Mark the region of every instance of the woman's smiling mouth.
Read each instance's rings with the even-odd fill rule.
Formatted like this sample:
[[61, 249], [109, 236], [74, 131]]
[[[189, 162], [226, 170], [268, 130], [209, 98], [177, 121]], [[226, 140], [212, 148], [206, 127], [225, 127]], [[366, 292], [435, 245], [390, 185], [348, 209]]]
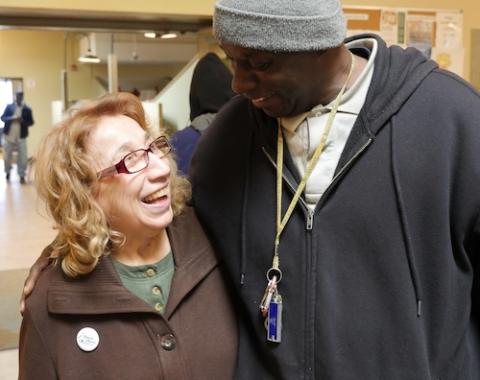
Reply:
[[159, 190], [143, 198], [142, 197], [142, 202], [149, 204], [152, 204], [162, 200], [166, 197], [168, 196], [168, 187], [166, 187], [164, 188]]

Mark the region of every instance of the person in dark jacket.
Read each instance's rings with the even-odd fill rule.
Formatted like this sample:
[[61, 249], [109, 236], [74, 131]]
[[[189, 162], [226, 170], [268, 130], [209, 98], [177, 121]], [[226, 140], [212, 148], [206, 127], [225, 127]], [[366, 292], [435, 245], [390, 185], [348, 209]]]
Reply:
[[170, 140], [173, 147], [178, 168], [181, 174], [187, 175], [192, 155], [201, 136], [213, 120], [216, 114], [223, 105], [234, 96], [231, 86], [232, 74], [218, 56], [214, 53], [210, 52], [203, 56], [196, 65], [193, 74], [190, 89], [190, 116], [191, 124], [185, 128], [180, 130], [173, 134]]
[[24, 103], [24, 96], [23, 92], [16, 92], [16, 101], [6, 106], [1, 118], [5, 125], [3, 129], [4, 139], [4, 148], [5, 152], [4, 157], [6, 180], [10, 181], [10, 173], [12, 165], [13, 151], [17, 149], [17, 171], [22, 184], [26, 184], [26, 174], [28, 157], [27, 148], [27, 139], [29, 132], [29, 128], [34, 122], [31, 108]]
[[19, 352], [19, 379], [45, 380], [56, 379], [186, 379], [232, 379], [236, 361], [237, 331], [234, 314], [217, 259], [192, 209], [186, 206], [190, 193], [190, 183], [175, 174], [175, 163], [169, 154], [171, 148], [165, 136], [155, 137], [149, 134], [142, 105], [133, 94], [121, 93], [108, 96], [78, 111], [50, 131], [39, 148], [36, 163], [36, 183], [40, 196], [44, 199], [58, 231], [56, 238], [45, 252], [55, 264], [45, 270], [27, 303], [21, 328]]
[[338, 0], [307, 1], [263, 0], [255, 1], [221, 0], [215, 5], [214, 32], [234, 68], [233, 88], [238, 94], [219, 113], [200, 142], [192, 162], [193, 205], [217, 252], [222, 256], [235, 288], [240, 320], [239, 357], [236, 379], [409, 380], [480, 380], [480, 191], [480, 98], [478, 93], [462, 79], [442, 69], [413, 48], [388, 47], [380, 37], [368, 34], [345, 39], [345, 23]]

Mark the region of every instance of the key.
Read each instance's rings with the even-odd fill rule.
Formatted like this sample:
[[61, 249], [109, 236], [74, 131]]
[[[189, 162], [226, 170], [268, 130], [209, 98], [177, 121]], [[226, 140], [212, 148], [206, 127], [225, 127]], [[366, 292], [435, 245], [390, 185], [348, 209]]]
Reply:
[[273, 276], [271, 280], [268, 282], [264, 295], [260, 304], [260, 310], [263, 316], [267, 317], [268, 310], [274, 293], [276, 292], [277, 286], [277, 276]]

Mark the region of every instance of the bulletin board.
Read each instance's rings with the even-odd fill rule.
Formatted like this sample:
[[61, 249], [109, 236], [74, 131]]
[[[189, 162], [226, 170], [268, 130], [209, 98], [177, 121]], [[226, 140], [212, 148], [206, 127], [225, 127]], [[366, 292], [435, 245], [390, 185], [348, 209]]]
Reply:
[[463, 32], [463, 12], [459, 10], [405, 9], [407, 8], [371, 7], [346, 6], [343, 8], [347, 22], [348, 35], [352, 35], [369, 32], [378, 34], [385, 40], [388, 45], [396, 44], [405, 47], [414, 47], [423, 52], [426, 56], [435, 60], [440, 67], [451, 71], [463, 77], [464, 57]]

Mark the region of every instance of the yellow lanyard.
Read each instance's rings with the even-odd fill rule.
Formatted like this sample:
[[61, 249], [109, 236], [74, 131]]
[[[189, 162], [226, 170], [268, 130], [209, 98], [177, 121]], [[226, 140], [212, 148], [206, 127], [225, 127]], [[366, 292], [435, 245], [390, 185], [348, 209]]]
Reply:
[[274, 249], [274, 254], [271, 269], [280, 274], [277, 283], [281, 281], [281, 276], [279, 254], [280, 236], [290, 217], [306, 185], [308, 179], [316, 165], [324, 149], [330, 131], [347, 85], [351, 77], [354, 66], [354, 57], [351, 55], [352, 60], [350, 70], [346, 80], [335, 100], [323, 132], [320, 139], [320, 142], [313, 155], [307, 164], [306, 170], [282, 220], [281, 217], [282, 181], [283, 169], [283, 136], [280, 121], [278, 124], [277, 151], [277, 169], [276, 192], [277, 196], [276, 219], [276, 233]]

